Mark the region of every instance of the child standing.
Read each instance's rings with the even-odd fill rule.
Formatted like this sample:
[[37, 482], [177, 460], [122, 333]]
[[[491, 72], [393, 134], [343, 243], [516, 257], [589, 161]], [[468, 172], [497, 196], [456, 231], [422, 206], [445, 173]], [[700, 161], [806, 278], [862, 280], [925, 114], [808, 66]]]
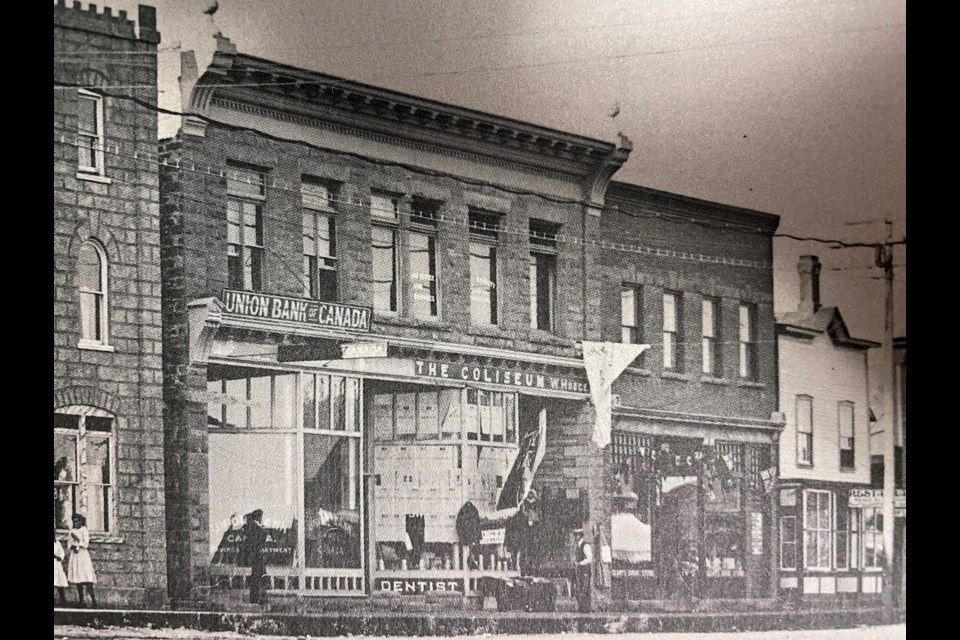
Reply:
[[65, 606], [67, 603], [65, 590], [68, 585], [67, 577], [62, 564], [65, 556], [65, 552], [62, 546], [56, 537], [56, 531], [54, 531], [54, 585], [59, 596], [60, 604]]
[[86, 518], [82, 515], [76, 513], [73, 517], [73, 528], [69, 531], [71, 552], [68, 563], [68, 579], [70, 583], [76, 585], [80, 607], [84, 607], [84, 585], [89, 594], [93, 608], [98, 607], [93, 587], [97, 580], [91, 557], [88, 550], [90, 538], [89, 532], [86, 526]]

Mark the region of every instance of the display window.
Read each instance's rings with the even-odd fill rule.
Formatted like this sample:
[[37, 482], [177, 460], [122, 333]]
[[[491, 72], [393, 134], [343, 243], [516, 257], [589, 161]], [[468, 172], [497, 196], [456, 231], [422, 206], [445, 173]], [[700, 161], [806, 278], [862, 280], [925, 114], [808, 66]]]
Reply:
[[471, 570], [501, 572], [517, 569], [517, 555], [508, 548], [505, 522], [498, 521], [497, 505], [519, 453], [516, 394], [472, 388], [441, 388], [416, 385], [383, 385], [372, 394], [375, 482], [375, 517], [373, 534], [376, 550], [377, 571], [382, 575], [403, 576]]
[[[214, 586], [241, 587], [254, 564], [253, 553], [262, 553], [270, 588], [350, 594], [363, 593], [363, 502], [361, 489], [362, 465], [362, 386], [358, 378], [210, 365], [208, 379], [209, 510], [211, 575]], [[262, 511], [266, 536], [262, 549], [253, 550], [247, 545], [248, 517], [255, 510]]]

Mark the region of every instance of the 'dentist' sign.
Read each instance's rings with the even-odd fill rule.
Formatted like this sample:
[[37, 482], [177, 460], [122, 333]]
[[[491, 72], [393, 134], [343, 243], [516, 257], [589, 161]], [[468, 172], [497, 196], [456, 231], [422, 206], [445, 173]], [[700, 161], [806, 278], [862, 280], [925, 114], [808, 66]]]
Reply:
[[589, 393], [588, 383], [584, 380], [565, 376], [521, 371], [519, 365], [515, 367], [495, 367], [419, 359], [415, 363], [415, 374], [420, 377], [511, 386], [522, 388], [530, 388], [579, 393]]

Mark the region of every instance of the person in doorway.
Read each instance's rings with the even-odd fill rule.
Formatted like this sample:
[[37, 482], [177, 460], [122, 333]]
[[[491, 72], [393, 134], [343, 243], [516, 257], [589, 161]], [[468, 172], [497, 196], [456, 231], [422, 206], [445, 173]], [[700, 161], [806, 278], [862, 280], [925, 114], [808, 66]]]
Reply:
[[262, 586], [266, 571], [266, 564], [263, 549], [266, 538], [266, 532], [262, 524], [263, 510], [257, 509], [246, 516], [246, 523], [243, 543], [244, 547], [245, 557], [250, 564], [251, 572], [249, 584], [250, 603], [259, 604], [262, 598]]
[[61, 606], [67, 606], [66, 589], [68, 585], [68, 579], [63, 567], [63, 561], [65, 557], [65, 551], [63, 547], [56, 537], [56, 531], [54, 531], [54, 586], [57, 592]]
[[69, 532], [70, 556], [68, 562], [67, 577], [70, 584], [76, 585], [78, 596], [78, 606], [85, 607], [84, 590], [89, 594], [92, 607], [98, 608], [93, 586], [97, 582], [97, 578], [89, 551], [90, 535], [86, 525], [86, 518], [80, 514], [73, 514], [73, 527]]
[[583, 529], [576, 529], [574, 533], [576, 544], [575, 579], [575, 590], [580, 612], [585, 613], [592, 611], [592, 575], [593, 553], [591, 546], [585, 537]]

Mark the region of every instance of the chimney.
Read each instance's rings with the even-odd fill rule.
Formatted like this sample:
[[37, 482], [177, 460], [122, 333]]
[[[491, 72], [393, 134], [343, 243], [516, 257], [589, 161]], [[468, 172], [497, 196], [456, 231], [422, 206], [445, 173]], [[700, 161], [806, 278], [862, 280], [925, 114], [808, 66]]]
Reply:
[[821, 264], [817, 256], [808, 255], [799, 257], [798, 270], [800, 277], [800, 297], [799, 310], [814, 313], [820, 309], [820, 287], [819, 276], [821, 269]]

